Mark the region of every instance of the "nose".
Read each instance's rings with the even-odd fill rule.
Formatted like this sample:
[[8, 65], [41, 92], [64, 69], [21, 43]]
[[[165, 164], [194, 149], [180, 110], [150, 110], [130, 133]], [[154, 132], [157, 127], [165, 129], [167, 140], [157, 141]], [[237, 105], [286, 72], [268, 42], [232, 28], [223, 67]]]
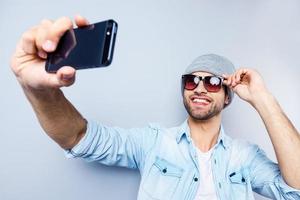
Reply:
[[203, 84], [203, 80], [201, 81], [200, 81], [198, 85], [194, 90], [194, 92], [199, 94], [202, 93], [207, 93], [207, 91], [204, 86]]

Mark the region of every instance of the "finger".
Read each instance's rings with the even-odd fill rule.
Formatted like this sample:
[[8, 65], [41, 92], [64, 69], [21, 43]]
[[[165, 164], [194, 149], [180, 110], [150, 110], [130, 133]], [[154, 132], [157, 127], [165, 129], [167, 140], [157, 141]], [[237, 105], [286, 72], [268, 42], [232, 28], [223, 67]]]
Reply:
[[59, 79], [61, 86], [68, 86], [72, 85], [75, 81], [76, 70], [72, 67], [66, 66], [61, 68], [60, 68], [57, 73], [57, 78]]
[[229, 86], [231, 82], [231, 75], [224, 74], [222, 75], [224, 79], [223, 82], [226, 86]]
[[61, 68], [55, 73], [57, 74], [49, 74], [49, 85], [51, 85], [56, 88], [59, 88], [64, 86], [68, 86], [72, 85], [75, 81], [76, 70], [74, 68], [67, 66], [65, 66]]
[[231, 75], [230, 74], [231, 78], [230, 85], [231, 87], [235, 87], [237, 85], [241, 83], [241, 76], [244, 72], [245, 69], [238, 69], [238, 70]]
[[51, 27], [50, 27], [47, 35], [43, 42], [43, 43], [42, 47], [44, 51], [49, 52], [54, 52], [60, 39], [66, 31], [72, 29], [73, 25], [73, 24], [70, 18], [64, 17], [62, 17], [60, 18], [54, 22], [53, 23]]
[[228, 83], [228, 85], [230, 88], [232, 84], [232, 80], [233, 76], [231, 75], [229, 75], [227, 79]]
[[246, 69], [239, 69], [235, 75], [235, 79], [237, 83], [241, 83], [243, 75], [244, 74], [246, 73]]
[[232, 84], [231, 82], [232, 87], [235, 87], [238, 83], [239, 85], [239, 79], [240, 81], [239, 74], [239, 70], [238, 70], [233, 74], [232, 75]]
[[240, 76], [241, 83], [242, 82], [246, 79], [243, 77], [247, 76], [247, 73], [249, 76], [249, 72], [246, 68]]
[[37, 47], [39, 57], [44, 58], [44, 60], [47, 56], [47, 52], [43, 49], [43, 45], [47, 38], [47, 36], [51, 27], [53, 24], [53, 22], [51, 20], [45, 19], [43, 20], [42, 20], [37, 31], [36, 42], [36, 49]]
[[222, 74], [223, 80], [223, 84], [226, 85], [228, 84], [228, 75], [226, 74]]
[[76, 15], [75, 18], [75, 22], [78, 27], [86, 26], [90, 24], [88, 20], [82, 16], [80, 15]]
[[246, 75], [247, 77], [248, 71], [247, 69], [242, 69], [239, 73], [240, 74], [237, 74], [238, 79], [239, 77], [239, 83], [244, 83], [244, 84], [248, 81], [244, 81], [246, 80], [245, 77]]
[[34, 27], [24, 33], [21, 38], [20, 45], [23, 51], [28, 54], [36, 54], [37, 50], [35, 42], [35, 39], [38, 27]]

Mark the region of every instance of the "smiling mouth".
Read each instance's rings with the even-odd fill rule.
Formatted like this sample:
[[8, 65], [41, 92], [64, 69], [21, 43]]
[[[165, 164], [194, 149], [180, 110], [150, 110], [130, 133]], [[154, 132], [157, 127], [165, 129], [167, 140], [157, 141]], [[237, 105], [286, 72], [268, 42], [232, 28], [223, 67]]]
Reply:
[[212, 102], [211, 101], [211, 100], [205, 97], [192, 97], [191, 100], [194, 104], [199, 105], [207, 105]]

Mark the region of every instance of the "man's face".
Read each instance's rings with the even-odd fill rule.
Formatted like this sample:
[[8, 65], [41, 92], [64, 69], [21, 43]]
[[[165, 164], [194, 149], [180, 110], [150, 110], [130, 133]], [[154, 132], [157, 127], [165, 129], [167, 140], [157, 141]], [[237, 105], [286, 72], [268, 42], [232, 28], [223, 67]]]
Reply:
[[[184, 89], [184, 105], [191, 118], [198, 120], [207, 120], [219, 114], [222, 110], [224, 106], [225, 100], [225, 91], [223, 86], [220, 90], [221, 91], [215, 92], [209, 92], [205, 89], [203, 85], [203, 81], [200, 81], [200, 82], [197, 87], [193, 90], [188, 90]], [[195, 72], [194, 75], [201, 76], [211, 76], [212, 74], [205, 72]]]

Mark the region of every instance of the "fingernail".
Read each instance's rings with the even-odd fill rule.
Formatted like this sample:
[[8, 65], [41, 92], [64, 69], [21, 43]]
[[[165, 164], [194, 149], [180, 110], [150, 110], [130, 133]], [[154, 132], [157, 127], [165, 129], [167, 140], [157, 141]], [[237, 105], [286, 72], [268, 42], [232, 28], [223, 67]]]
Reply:
[[39, 51], [38, 54], [39, 57], [45, 59], [47, 58], [47, 53], [43, 52], [44, 51]]
[[54, 51], [55, 49], [55, 45], [52, 41], [48, 40], [43, 44], [43, 48], [47, 51]]
[[73, 76], [69, 75], [64, 75], [62, 76], [63, 80], [72, 80]]

